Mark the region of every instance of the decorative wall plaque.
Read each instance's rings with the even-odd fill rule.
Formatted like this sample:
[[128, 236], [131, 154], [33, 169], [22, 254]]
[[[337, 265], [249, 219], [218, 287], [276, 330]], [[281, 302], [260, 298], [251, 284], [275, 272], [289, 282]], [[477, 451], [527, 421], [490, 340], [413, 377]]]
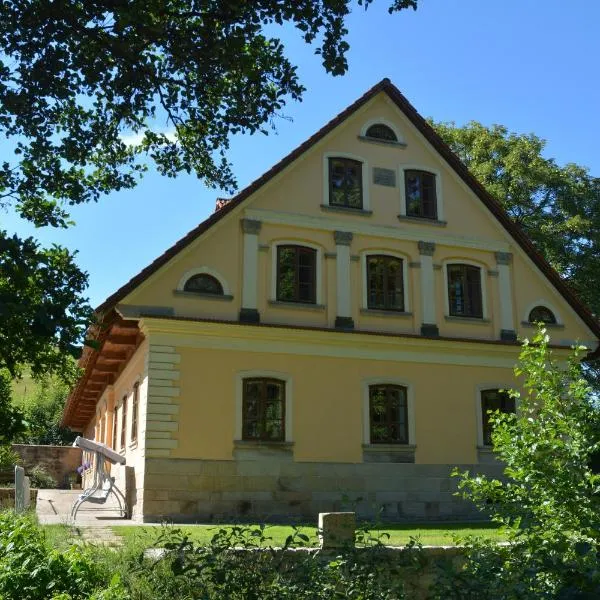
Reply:
[[396, 187], [396, 175], [395, 170], [375, 167], [373, 169], [373, 183], [376, 184], [391, 187]]

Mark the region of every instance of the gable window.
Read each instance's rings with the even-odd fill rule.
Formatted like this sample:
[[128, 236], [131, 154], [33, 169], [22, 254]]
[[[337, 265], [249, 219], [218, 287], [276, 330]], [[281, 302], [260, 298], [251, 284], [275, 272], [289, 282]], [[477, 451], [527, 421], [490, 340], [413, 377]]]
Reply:
[[249, 378], [243, 380], [242, 415], [242, 440], [248, 440], [281, 442], [285, 440], [285, 381], [271, 378]]
[[545, 324], [557, 324], [556, 318], [554, 314], [551, 310], [544, 306], [538, 305], [531, 310], [529, 314], [528, 319], [529, 323], [536, 323], [541, 322]]
[[122, 400], [121, 417], [121, 428], [120, 447], [122, 450], [125, 449], [126, 441], [126, 434], [127, 412], [127, 396], [125, 395]]
[[277, 301], [316, 304], [316, 261], [317, 253], [316, 249], [297, 245], [279, 245], [277, 249], [276, 296]]
[[396, 135], [394, 131], [388, 126], [381, 123], [377, 123], [370, 126], [367, 130], [365, 135], [369, 138], [385, 141], [392, 142], [397, 142], [398, 140]]
[[436, 181], [436, 175], [426, 171], [418, 170], [406, 170], [404, 173], [406, 206], [406, 215], [408, 216], [432, 219], [436, 220], [438, 215], [437, 206]]
[[361, 162], [350, 158], [334, 157], [328, 158], [329, 170], [329, 205], [363, 210], [363, 191], [362, 172], [363, 166]]
[[139, 382], [135, 382], [133, 389], [132, 411], [131, 428], [131, 442], [137, 441], [138, 427], [139, 401]]
[[223, 287], [216, 277], [213, 276], [206, 273], [202, 273], [191, 276], [185, 283], [183, 291], [203, 294], [220, 295], [224, 295]]
[[462, 317], [483, 318], [482, 286], [481, 277], [481, 270], [479, 267], [466, 264], [447, 264], [447, 272], [449, 315]]
[[404, 294], [404, 269], [403, 260], [394, 256], [380, 255], [370, 255], [366, 257], [367, 275], [367, 308], [386, 310], [405, 311]]
[[492, 435], [493, 427], [490, 421], [490, 412], [500, 411], [502, 413], [515, 413], [515, 399], [510, 396], [506, 391], [497, 389], [487, 389], [481, 391], [481, 410], [482, 424], [481, 422], [483, 444], [486, 446], [492, 446]]
[[408, 429], [408, 413], [407, 388], [399, 385], [380, 384], [369, 386], [369, 428], [371, 444], [408, 444], [409, 440]]

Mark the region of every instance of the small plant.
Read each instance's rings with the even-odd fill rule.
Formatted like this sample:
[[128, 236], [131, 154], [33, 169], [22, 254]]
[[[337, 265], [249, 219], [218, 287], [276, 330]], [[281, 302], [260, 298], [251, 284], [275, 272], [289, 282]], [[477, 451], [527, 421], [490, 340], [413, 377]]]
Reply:
[[46, 469], [43, 465], [36, 465], [31, 470], [29, 474], [31, 486], [40, 489], [53, 489], [57, 487], [57, 483], [55, 479]]
[[7, 445], [0, 445], [0, 471], [7, 471], [13, 469], [15, 465], [21, 464], [21, 457], [13, 450], [11, 446]]

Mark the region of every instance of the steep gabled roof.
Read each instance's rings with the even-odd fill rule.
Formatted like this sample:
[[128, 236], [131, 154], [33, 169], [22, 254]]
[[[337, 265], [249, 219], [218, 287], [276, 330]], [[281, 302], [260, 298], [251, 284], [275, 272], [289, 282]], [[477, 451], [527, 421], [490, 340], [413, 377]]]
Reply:
[[535, 247], [519, 226], [514, 223], [502, 207], [471, 174], [458, 157], [394, 85], [386, 78], [378, 83], [260, 177], [240, 192], [227, 203], [177, 242], [108, 298], [96, 309], [97, 313], [104, 314], [109, 311], [121, 300], [187, 246], [222, 219], [283, 170], [379, 93], [384, 91], [394, 103], [490, 211], [515, 241], [526, 253], [596, 336], [600, 337], [600, 324]]

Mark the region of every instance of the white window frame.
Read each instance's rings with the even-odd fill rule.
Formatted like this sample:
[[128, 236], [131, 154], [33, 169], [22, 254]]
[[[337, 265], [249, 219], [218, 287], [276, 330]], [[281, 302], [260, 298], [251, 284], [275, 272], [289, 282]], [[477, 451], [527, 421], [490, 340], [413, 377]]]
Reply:
[[396, 125], [392, 122], [382, 117], [374, 118], [367, 121], [362, 127], [360, 133], [361, 137], [369, 139], [378, 139], [376, 138], [370, 138], [367, 136], [367, 132], [370, 127], [377, 124], [381, 124], [386, 126], [390, 128], [395, 134], [397, 139], [395, 143], [406, 144], [404, 137]]
[[370, 432], [370, 408], [369, 387], [375, 385], [396, 385], [405, 387], [407, 391], [408, 440], [408, 444], [393, 444], [399, 448], [416, 445], [415, 418], [414, 385], [406, 379], [389, 377], [364, 378], [362, 382], [363, 406], [363, 445], [371, 445]]
[[[336, 205], [330, 205], [329, 200], [329, 158], [345, 158], [361, 162], [362, 166], [362, 198], [363, 202], [362, 211], [371, 211], [369, 192], [369, 171], [368, 162], [364, 157], [345, 152], [327, 152], [323, 154], [323, 205], [328, 207], [344, 209], [346, 207], [340, 207]], [[360, 209], [349, 208], [348, 210], [355, 210], [359, 211]]]
[[[400, 198], [400, 216], [408, 216], [406, 210], [405, 170], [417, 170], [430, 173], [435, 176], [436, 194], [436, 205], [437, 221], [445, 221], [442, 187], [442, 176], [440, 170], [428, 165], [418, 164], [400, 164], [398, 170], [398, 175]], [[423, 216], [423, 220], [425, 223], [428, 219]]]
[[550, 324], [549, 323], [550, 327], [563, 326], [564, 324], [561, 317], [559, 313], [552, 304], [545, 300], [539, 300], [529, 304], [525, 312], [524, 317], [522, 321], [524, 323], [534, 325], [529, 320], [529, 314], [534, 308], [538, 306], [542, 306], [546, 308], [552, 312], [556, 320], [556, 324]]
[[285, 417], [284, 421], [285, 433], [285, 443], [293, 442], [292, 428], [293, 426], [293, 417], [292, 413], [293, 405], [293, 378], [287, 373], [277, 371], [261, 370], [247, 370], [236, 373], [236, 389], [235, 408], [234, 441], [243, 441], [243, 380], [253, 378], [269, 378], [281, 380], [285, 382]]
[[461, 319], [462, 318], [479, 320], [479, 317], [465, 317], [450, 315], [449, 304], [448, 279], [447, 266], [451, 264], [461, 264], [478, 267], [480, 270], [480, 275], [482, 299], [482, 316], [481, 320], [489, 320], [488, 300], [486, 276], [489, 267], [483, 263], [463, 258], [451, 258], [443, 261], [442, 266], [444, 281], [444, 291], [445, 317]]
[[[409, 298], [410, 298], [409, 290], [408, 265], [410, 261], [410, 257], [406, 254], [395, 251], [390, 251], [386, 249], [370, 249], [362, 252], [360, 256], [361, 262], [362, 299], [362, 310], [369, 310], [368, 305], [368, 291], [367, 268], [367, 257], [375, 255], [382, 255], [397, 258], [403, 260], [403, 281], [404, 303], [404, 312], [407, 313], [411, 310]], [[371, 309], [374, 310], [386, 310], [384, 309]], [[388, 311], [392, 313], [395, 311]]]
[[[322, 247], [316, 244], [302, 240], [287, 239], [289, 240], [277, 240], [272, 243], [271, 275], [270, 298], [272, 302], [278, 302], [277, 297], [277, 267], [278, 247], [288, 245], [300, 246], [310, 248], [316, 250], [316, 301], [315, 306], [320, 306], [323, 304], [322, 291], [322, 266], [323, 252]], [[291, 306], [296, 303], [281, 301]]]
[[[490, 389], [503, 390], [509, 391], [509, 390], [514, 389], [514, 381], [509, 384], [507, 382], [501, 383], [495, 382], [480, 384], [476, 386], [475, 400], [475, 404], [477, 423], [476, 422], [477, 430], [477, 444], [478, 448], [489, 449], [492, 447], [483, 443], [483, 415], [481, 397], [482, 392]], [[519, 405], [518, 398], [515, 398], [515, 410], [518, 411]]]
[[177, 291], [184, 291], [185, 283], [192, 277], [197, 275], [206, 274], [215, 278], [221, 284], [223, 291], [223, 295], [229, 296], [231, 293], [229, 286], [226, 280], [219, 272], [212, 268], [207, 266], [203, 266], [187, 270], [180, 279], [177, 285]]

